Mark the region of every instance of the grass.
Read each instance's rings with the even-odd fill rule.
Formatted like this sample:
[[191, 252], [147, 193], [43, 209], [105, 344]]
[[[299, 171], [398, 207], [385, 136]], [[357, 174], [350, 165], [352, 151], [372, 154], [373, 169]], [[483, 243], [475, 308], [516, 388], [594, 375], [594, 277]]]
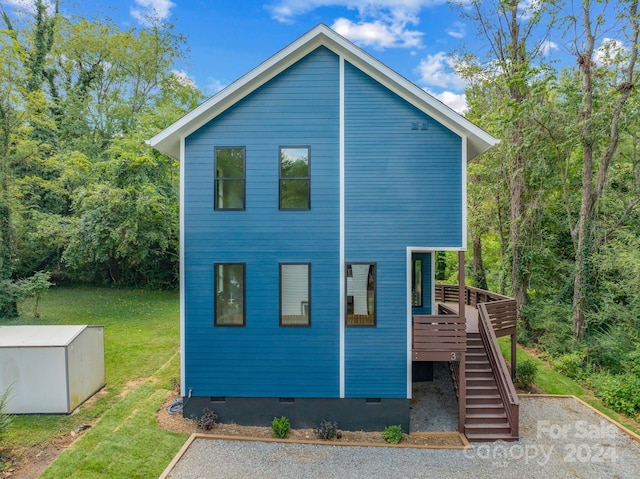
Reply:
[[[607, 416], [622, 424], [629, 429], [637, 434], [640, 434], [640, 424], [629, 417], [620, 414], [605, 406], [602, 401], [595, 397], [592, 391], [585, 388], [575, 381], [557, 372], [546, 362], [531, 354], [518, 346], [516, 353], [516, 361], [522, 362], [526, 359], [533, 361], [538, 367], [535, 384], [547, 394], [562, 395], [571, 395], [576, 396]], [[506, 337], [499, 340], [501, 350], [507, 361], [510, 357], [511, 351], [510, 339]]]
[[[179, 306], [177, 293], [171, 292], [85, 288], [57, 288], [50, 291], [40, 300], [40, 317], [36, 322], [32, 317], [33, 305], [28, 302], [21, 305], [22, 317], [4, 324], [95, 324], [105, 326], [105, 362], [107, 385], [101, 393], [83, 405], [72, 415], [15, 416], [12, 427], [2, 439], [13, 448], [43, 446], [69, 434], [76, 426], [101, 419], [55, 461], [41, 477], [157, 477], [187, 437], [159, 429], [155, 421], [155, 413], [163, 403], [179, 376], [179, 359], [177, 354], [179, 341]], [[131, 389], [127, 395], [121, 393]]]

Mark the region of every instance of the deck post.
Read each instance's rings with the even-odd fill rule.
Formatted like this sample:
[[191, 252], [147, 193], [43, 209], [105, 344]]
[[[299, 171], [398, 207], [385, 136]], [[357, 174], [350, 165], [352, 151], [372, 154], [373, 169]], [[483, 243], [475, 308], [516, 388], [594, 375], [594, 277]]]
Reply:
[[516, 334], [512, 334], [511, 337], [511, 374], [512, 380], [515, 380], [516, 374], [516, 342], [517, 344], [516, 338]]
[[[458, 429], [460, 433], [465, 433], [464, 429], [466, 420], [466, 352], [464, 351], [460, 353], [459, 364], [458, 390], [459, 410], [459, 420]], [[466, 325], [465, 303], [466, 294], [465, 277], [465, 255], [464, 251], [459, 251], [459, 269], [458, 273], [459, 295], [458, 299], [459, 303], [459, 314], [461, 318], [465, 318], [465, 323]]]

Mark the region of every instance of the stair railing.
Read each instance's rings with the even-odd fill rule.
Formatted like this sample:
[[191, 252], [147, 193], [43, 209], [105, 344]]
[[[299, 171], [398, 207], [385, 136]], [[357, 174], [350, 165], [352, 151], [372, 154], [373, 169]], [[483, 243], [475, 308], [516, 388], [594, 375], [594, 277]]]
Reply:
[[484, 303], [477, 304], [478, 314], [478, 329], [487, 353], [488, 358], [495, 376], [498, 389], [504, 405], [507, 417], [511, 430], [511, 435], [516, 438], [519, 437], [519, 399], [508, 370], [506, 363], [500, 349], [490, 316]]

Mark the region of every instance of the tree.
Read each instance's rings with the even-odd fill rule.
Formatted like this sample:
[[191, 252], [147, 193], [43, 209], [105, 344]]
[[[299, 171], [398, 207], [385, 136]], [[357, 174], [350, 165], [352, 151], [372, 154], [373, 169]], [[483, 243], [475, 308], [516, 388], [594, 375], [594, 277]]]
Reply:
[[[472, 85], [466, 92], [471, 108], [468, 117], [482, 125], [503, 142], [479, 160], [492, 161], [494, 165], [493, 180], [504, 178], [506, 192], [495, 195], [495, 199], [508, 198], [508, 211], [503, 213], [502, 201], [497, 201], [497, 211], [500, 227], [505, 223], [509, 234], [498, 233], [506, 243], [504, 250], [508, 259], [511, 293], [517, 300], [519, 315], [523, 317], [528, 298], [531, 259], [529, 236], [535, 230], [542, 182], [538, 176], [545, 169], [536, 169], [540, 140], [536, 124], [531, 122], [544, 100], [548, 72], [541, 62], [541, 47], [545, 38], [545, 31], [552, 28], [554, 17], [548, 16], [549, 23], [544, 26], [542, 34], [538, 32], [545, 9], [545, 3], [524, 4], [516, 0], [493, 2], [482, 2], [474, 0], [467, 15], [473, 20], [486, 45], [486, 58], [482, 59], [475, 54], [467, 54], [458, 62], [458, 70]], [[480, 238], [473, 238], [474, 245]]]
[[[627, 44], [624, 50], [615, 47], [600, 65], [596, 62], [596, 46], [603, 17], [599, 16], [594, 20], [594, 11], [599, 4], [588, 0], [582, 2], [581, 22], [576, 21], [574, 26], [577, 33], [574, 43], [579, 77], [581, 81], [581, 108], [579, 114], [579, 141], [582, 159], [582, 193], [577, 223], [571, 232], [575, 245], [575, 258], [573, 302], [573, 335], [578, 339], [583, 337], [585, 329], [585, 315], [589, 308], [590, 272], [595, 243], [601, 241], [594, 237], [594, 212], [607, 184], [610, 170], [619, 146], [621, 125], [628, 108], [628, 102], [638, 78], [636, 63], [638, 54], [639, 24], [637, 1], [621, 2], [619, 18], [627, 35]], [[596, 98], [602, 94], [606, 101]], [[602, 129], [608, 127], [608, 135]]]

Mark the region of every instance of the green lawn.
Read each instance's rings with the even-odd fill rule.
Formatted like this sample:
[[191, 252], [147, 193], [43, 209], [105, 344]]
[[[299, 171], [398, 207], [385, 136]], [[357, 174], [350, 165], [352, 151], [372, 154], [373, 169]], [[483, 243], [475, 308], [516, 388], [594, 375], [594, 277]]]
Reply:
[[[519, 362], [529, 359], [535, 363], [538, 367], [535, 384], [546, 393], [560, 395], [572, 395], [581, 399], [596, 409], [620, 423], [637, 434], [640, 433], [639, 423], [626, 416], [622, 415], [603, 405], [602, 401], [595, 397], [592, 392], [585, 388], [575, 381], [555, 371], [548, 363], [525, 351], [519, 346], [516, 353], [516, 361]], [[510, 357], [511, 345], [509, 337], [499, 339], [500, 346], [503, 354], [508, 361]]]
[[[77, 425], [90, 422], [94, 425], [60, 455], [56, 461], [42, 474], [40, 478], [139, 478], [158, 477], [188, 437], [159, 429], [154, 417], [179, 378], [179, 309], [177, 293], [88, 288], [57, 288], [48, 292], [41, 301], [39, 320], [33, 321], [33, 303], [21, 304], [22, 317], [7, 324], [96, 324], [105, 326], [105, 351], [107, 386], [96, 398], [83, 405], [73, 415], [16, 416], [13, 425], [3, 440], [14, 448], [47, 444], [69, 434]], [[529, 358], [538, 365], [537, 385], [547, 393], [575, 395], [638, 433], [637, 423], [606, 408], [588, 391], [575, 382], [556, 372], [546, 363], [518, 348], [517, 355], [519, 361]], [[500, 342], [504, 355], [509, 358], [510, 343], [504, 337]]]
[[[92, 324], [103, 325], [105, 329], [105, 361], [107, 385], [102, 392], [71, 415], [15, 416], [13, 424], [3, 441], [15, 448], [47, 444], [56, 439], [69, 434], [76, 426], [101, 419], [57, 459], [41, 477], [157, 477], [186, 440], [186, 436], [171, 433], [158, 428], [155, 421], [155, 414], [179, 378], [179, 305], [177, 292], [152, 292], [148, 291], [86, 288], [55, 288], [45, 294], [40, 303], [40, 319], [33, 320], [33, 305], [29, 303], [21, 305], [22, 318], [4, 324]], [[132, 384], [142, 384], [132, 389]], [[131, 389], [125, 396], [120, 394]]]

